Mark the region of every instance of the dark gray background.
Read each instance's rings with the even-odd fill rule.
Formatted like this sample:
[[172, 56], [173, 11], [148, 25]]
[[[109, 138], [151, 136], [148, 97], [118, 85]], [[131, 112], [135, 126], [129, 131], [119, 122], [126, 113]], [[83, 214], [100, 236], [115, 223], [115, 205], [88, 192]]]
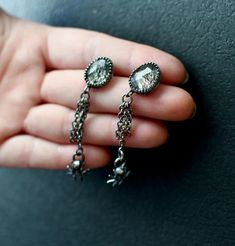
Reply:
[[181, 123], [169, 124], [171, 135], [169, 142], [161, 148], [150, 150], [132, 150], [128, 152], [129, 163], [133, 172], [128, 181], [121, 187], [114, 189], [104, 183], [110, 167], [94, 171], [89, 175], [84, 183], [75, 183], [59, 171], [0, 169], [0, 246], [55, 245], [103, 246], [110, 245], [116, 246], [129, 245], [159, 245], [163, 246], [180, 245], [235, 245], [235, 203], [234, 108], [235, 104], [234, 71], [235, 4], [233, 0], [164, 1], [156, 0], [131, 0], [103, 1], [95, 0], [77, 1], [73, 0], [33, 1], [8, 1], [0, 0], [0, 4], [10, 12], [18, 16], [54, 25], [81, 27], [101, 31], [120, 37], [155, 46], [172, 53], [182, 60], [190, 73], [191, 78], [185, 88], [191, 92], [198, 104], [198, 114], [193, 120]]

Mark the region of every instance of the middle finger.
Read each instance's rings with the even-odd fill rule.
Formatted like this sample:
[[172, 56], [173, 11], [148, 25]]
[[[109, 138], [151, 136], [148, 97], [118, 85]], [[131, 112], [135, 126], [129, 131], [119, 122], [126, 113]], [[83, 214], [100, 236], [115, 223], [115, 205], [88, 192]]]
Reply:
[[[195, 105], [193, 100], [189, 93], [182, 89], [174, 86], [161, 84], [152, 93], [145, 95], [134, 94], [134, 98], [132, 106], [134, 115], [155, 119], [174, 121], [184, 120], [191, 117], [195, 108]], [[61, 70], [59, 71], [54, 71], [47, 73], [43, 82], [41, 89], [41, 95], [44, 101], [69, 107], [74, 109], [77, 101], [81, 93], [85, 86], [85, 83], [83, 77], [83, 70]], [[121, 102], [122, 95], [126, 93], [130, 90], [127, 77], [113, 77], [112, 81], [107, 85], [98, 89], [92, 88], [91, 93], [91, 105], [90, 112], [101, 113], [112, 113], [117, 114], [119, 106]]]

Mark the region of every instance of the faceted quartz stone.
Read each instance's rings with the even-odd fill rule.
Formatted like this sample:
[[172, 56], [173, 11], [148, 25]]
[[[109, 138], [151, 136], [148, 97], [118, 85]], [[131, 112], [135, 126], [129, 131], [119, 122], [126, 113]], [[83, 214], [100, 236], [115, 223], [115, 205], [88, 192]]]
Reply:
[[160, 70], [157, 64], [153, 63], [146, 63], [137, 68], [131, 75], [129, 79], [129, 83], [132, 90], [134, 92], [141, 94], [143, 94], [151, 92], [155, 87], [159, 85], [160, 81]]
[[109, 58], [103, 57], [99, 57], [90, 63], [85, 71], [84, 77], [87, 84], [92, 87], [100, 87], [104, 85], [110, 81], [112, 76], [112, 62]]

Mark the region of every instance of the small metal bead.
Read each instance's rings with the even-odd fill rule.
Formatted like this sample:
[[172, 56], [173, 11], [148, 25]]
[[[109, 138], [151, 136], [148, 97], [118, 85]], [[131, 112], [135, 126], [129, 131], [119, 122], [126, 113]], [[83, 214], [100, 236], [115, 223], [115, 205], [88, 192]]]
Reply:
[[72, 163], [72, 164], [75, 169], [80, 167], [81, 165], [81, 161], [79, 160], [74, 160]]
[[118, 175], [123, 175], [124, 174], [124, 170], [122, 168], [118, 167], [115, 169], [115, 170]]

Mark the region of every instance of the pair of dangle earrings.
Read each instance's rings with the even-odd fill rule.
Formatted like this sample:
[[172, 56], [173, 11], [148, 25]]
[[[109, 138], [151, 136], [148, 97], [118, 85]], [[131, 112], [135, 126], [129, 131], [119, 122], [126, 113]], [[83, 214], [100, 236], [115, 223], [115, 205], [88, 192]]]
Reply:
[[[133, 93], [142, 94], [146, 94], [150, 92], [160, 84], [160, 70], [157, 64], [150, 62], [142, 65], [132, 72], [129, 78], [129, 82], [130, 90], [122, 96], [122, 102], [119, 108], [116, 137], [119, 143], [118, 154], [114, 162], [114, 166], [107, 182], [114, 186], [122, 184], [125, 179], [129, 176], [130, 172], [126, 166], [126, 161], [124, 153], [126, 137], [131, 134], [132, 116], [132, 110], [131, 106], [133, 99]], [[111, 59], [104, 57], [99, 57], [91, 62], [86, 69], [84, 74], [84, 78], [86, 82], [86, 86], [79, 99], [77, 105], [71, 131], [70, 132], [70, 143], [77, 143], [77, 149], [74, 155], [73, 155], [71, 163], [67, 166], [68, 172], [76, 180], [79, 175], [82, 181], [84, 176], [90, 169], [86, 169], [84, 165], [85, 159], [82, 142], [83, 138], [83, 125], [89, 110], [90, 89], [93, 87], [101, 87], [107, 84], [112, 79], [112, 69], [113, 65]]]

